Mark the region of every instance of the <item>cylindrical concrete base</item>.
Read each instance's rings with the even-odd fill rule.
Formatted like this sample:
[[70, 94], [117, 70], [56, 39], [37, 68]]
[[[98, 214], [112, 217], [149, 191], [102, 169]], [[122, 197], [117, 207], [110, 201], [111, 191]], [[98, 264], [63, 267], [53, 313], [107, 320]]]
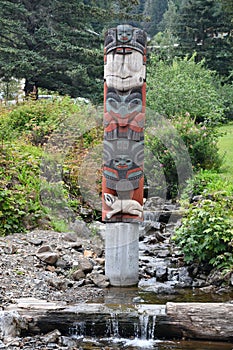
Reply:
[[109, 278], [111, 286], [130, 286], [138, 284], [139, 253], [139, 223], [107, 223], [106, 226], [105, 251], [105, 275]]

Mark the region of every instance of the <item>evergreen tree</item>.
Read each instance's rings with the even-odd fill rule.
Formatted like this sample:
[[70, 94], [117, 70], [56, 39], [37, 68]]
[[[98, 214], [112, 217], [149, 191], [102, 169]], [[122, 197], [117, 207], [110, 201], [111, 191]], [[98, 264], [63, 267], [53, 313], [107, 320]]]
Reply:
[[229, 17], [231, 20], [232, 23], [233, 21], [233, 1], [231, 0], [221, 0], [221, 1], [223, 5], [224, 10], [228, 13]]
[[[71, 0], [67, 2], [62, 0], [1, 0], [0, 5], [0, 78], [25, 78], [27, 83], [26, 90], [36, 86], [45, 88], [75, 97], [80, 96], [86, 97], [96, 100], [102, 95], [103, 60], [102, 45], [103, 41], [102, 30], [114, 16], [114, 5], [121, 7], [119, 16], [123, 18], [126, 13], [125, 0], [113, 1], [100, 1], [98, 8], [93, 1]], [[136, 0], [127, 0], [127, 6], [132, 5]]]
[[179, 38], [180, 43], [179, 50], [182, 55], [191, 54], [195, 51], [197, 52], [197, 60], [199, 61], [204, 58], [208, 67], [219, 72], [221, 74], [227, 76], [232, 68], [233, 67], [232, 26], [229, 16], [224, 10], [220, 1], [212, 0], [184, 0], [182, 5], [180, 8], [176, 24], [174, 24], [173, 31]]
[[159, 32], [159, 24], [161, 21], [163, 17], [163, 15], [167, 9], [168, 5], [168, 0], [147, 0], [145, 4], [144, 13], [145, 16], [149, 16], [151, 21], [143, 23], [146, 31], [152, 37]]

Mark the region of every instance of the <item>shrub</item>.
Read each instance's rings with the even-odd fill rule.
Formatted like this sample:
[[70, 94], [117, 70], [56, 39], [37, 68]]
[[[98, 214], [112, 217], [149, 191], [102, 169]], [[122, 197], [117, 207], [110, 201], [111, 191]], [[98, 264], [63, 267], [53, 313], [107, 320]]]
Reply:
[[8, 145], [4, 148], [0, 148], [0, 235], [25, 231], [25, 229], [32, 228], [36, 226], [39, 219], [44, 215], [43, 210], [39, 202], [39, 190], [40, 186], [39, 175], [41, 150], [34, 147], [19, 143], [18, 145]]
[[[182, 117], [173, 117], [169, 120], [164, 119], [163, 125], [157, 124], [154, 130], [150, 127], [146, 130], [146, 138], [145, 143], [156, 158], [162, 169], [166, 180], [167, 191], [168, 197], [176, 197], [179, 191], [179, 174], [187, 172], [187, 179], [191, 172], [189, 168], [191, 165], [194, 172], [195, 172], [201, 169], [211, 169], [218, 170], [222, 164], [222, 159], [218, 152], [218, 147], [217, 140], [219, 136], [219, 132], [215, 127], [207, 126], [203, 123], [195, 124], [194, 120], [190, 119], [189, 115]], [[153, 177], [158, 180], [158, 170], [156, 175]], [[148, 162], [154, 162], [154, 159], [150, 160]], [[186, 176], [182, 176], [183, 180]]]
[[50, 135], [56, 130], [62, 126], [71, 115], [76, 114], [80, 114], [81, 109], [79, 105], [73, 103], [73, 101], [68, 97], [61, 98], [57, 97], [52, 100], [48, 100], [28, 101], [13, 107], [4, 114], [0, 120], [0, 131], [3, 140], [12, 140], [18, 137], [23, 137], [28, 139], [33, 145], [42, 145], [48, 141]]
[[[209, 172], [202, 172], [196, 176], [190, 185], [194, 188], [195, 194], [201, 194], [199, 201], [190, 204], [182, 221], [182, 225], [177, 229], [173, 238], [176, 243], [184, 254], [184, 258], [187, 263], [195, 262], [207, 264], [225, 270], [233, 270], [233, 208], [232, 185], [222, 180], [218, 174], [212, 174]], [[212, 183], [208, 182], [212, 178]]]
[[147, 106], [158, 113], [169, 117], [174, 116], [183, 116], [188, 112], [192, 119], [199, 121], [204, 121], [212, 124], [216, 124], [223, 119], [224, 111], [224, 102], [220, 94], [216, 85], [216, 80], [220, 81], [218, 77], [214, 72], [209, 70], [204, 67], [204, 62], [195, 63], [195, 55], [190, 58], [179, 59], [175, 58], [171, 64], [165, 61], [159, 60], [157, 56], [151, 55], [149, 64], [147, 70]]

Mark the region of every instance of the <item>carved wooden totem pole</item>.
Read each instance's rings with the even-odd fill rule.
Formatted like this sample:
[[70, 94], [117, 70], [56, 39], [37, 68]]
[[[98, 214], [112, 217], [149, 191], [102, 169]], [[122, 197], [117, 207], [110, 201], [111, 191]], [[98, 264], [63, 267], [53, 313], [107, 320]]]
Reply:
[[144, 143], [144, 133], [146, 86], [145, 80], [146, 70], [146, 35], [143, 30], [127, 25], [120, 25], [116, 28], [108, 29], [105, 37], [104, 60], [104, 138], [103, 180], [102, 182], [103, 202], [102, 219], [107, 222], [137, 222], [142, 220], [143, 212], [143, 186], [144, 182], [143, 173]]
[[102, 194], [102, 219], [106, 222], [105, 259], [105, 272], [113, 286], [126, 286], [136, 284], [138, 280], [138, 250], [139, 222], [143, 220], [143, 192], [144, 182], [143, 171], [144, 149], [144, 130], [146, 95], [146, 34], [143, 30], [127, 25], [121, 25], [108, 30], [105, 37], [104, 50], [104, 130]]

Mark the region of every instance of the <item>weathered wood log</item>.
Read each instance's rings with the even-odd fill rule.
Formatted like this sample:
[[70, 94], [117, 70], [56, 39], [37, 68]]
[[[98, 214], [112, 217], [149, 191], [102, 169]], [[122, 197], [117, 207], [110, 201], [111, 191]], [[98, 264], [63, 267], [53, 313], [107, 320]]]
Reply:
[[159, 316], [157, 324], [157, 336], [167, 338], [179, 338], [196, 339], [220, 341], [233, 341], [233, 303], [176, 303], [168, 302], [166, 305], [166, 316]]
[[48, 302], [35, 299], [30, 298], [26, 299], [19, 299], [17, 304], [11, 305], [5, 308], [5, 311], [16, 311], [28, 322], [28, 330], [22, 332], [23, 335], [45, 333], [57, 329], [64, 335], [68, 335], [74, 333], [78, 335], [103, 337], [113, 335], [123, 337], [129, 337], [145, 335], [149, 338], [153, 337], [161, 339], [180, 339], [184, 338], [189, 339], [233, 342], [233, 303], [173, 303], [169, 302], [165, 305], [133, 305], [124, 307], [117, 305], [91, 304], [79, 304], [71, 306], [61, 302]]
[[47, 302], [44, 300], [39, 300], [32, 298], [27, 298], [23, 299], [18, 299], [17, 304], [12, 304], [5, 308], [5, 311], [16, 311], [28, 324], [27, 330], [22, 330], [22, 335], [26, 335], [44, 334], [57, 329], [64, 335], [69, 335], [73, 334], [77, 335], [101, 337], [106, 336], [118, 335], [122, 337], [129, 338], [135, 335], [135, 329], [137, 329], [137, 336], [141, 336], [144, 331], [143, 326], [145, 321], [146, 332], [153, 333], [155, 326], [155, 315], [164, 314], [165, 309], [165, 305], [133, 305], [129, 307], [122, 308], [118, 305], [111, 305], [107, 306], [103, 304], [78, 304], [70, 306], [60, 302]]

